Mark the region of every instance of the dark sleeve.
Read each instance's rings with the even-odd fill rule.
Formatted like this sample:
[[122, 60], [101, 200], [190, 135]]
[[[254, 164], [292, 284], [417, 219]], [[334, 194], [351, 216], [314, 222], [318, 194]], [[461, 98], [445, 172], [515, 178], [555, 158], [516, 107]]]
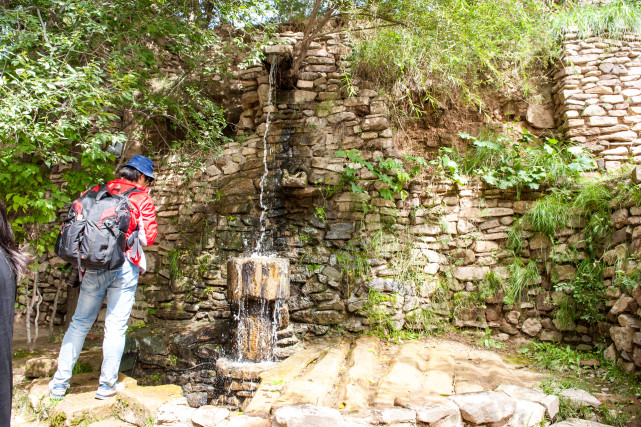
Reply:
[[5, 252], [0, 248], [0, 377], [9, 381], [0, 381], [0, 425], [6, 426], [10, 425], [12, 382], [12, 346], [13, 324], [14, 308], [16, 292], [16, 282], [14, 274], [9, 265]]

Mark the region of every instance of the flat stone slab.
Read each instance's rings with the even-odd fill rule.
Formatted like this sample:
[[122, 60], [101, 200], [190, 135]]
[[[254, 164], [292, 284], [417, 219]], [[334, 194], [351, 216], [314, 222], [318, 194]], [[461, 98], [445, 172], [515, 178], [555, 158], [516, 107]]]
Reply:
[[154, 422], [157, 417], [158, 409], [164, 404], [183, 396], [181, 387], [176, 385], [163, 385], [159, 386], [144, 387], [138, 386], [127, 388], [118, 393], [117, 397], [116, 413], [120, 419], [140, 426], [144, 426], [150, 418]]
[[[70, 381], [70, 387], [69, 392], [65, 398], [56, 404], [56, 407], [66, 407], [69, 398], [75, 395], [84, 394], [90, 395], [95, 402], [99, 402], [94, 397], [98, 387], [98, 382], [100, 374], [99, 372], [86, 373], [73, 375]], [[32, 407], [36, 409], [44, 405], [49, 405], [50, 400], [49, 395], [48, 384], [51, 378], [41, 378], [33, 381], [29, 390], [28, 398]], [[118, 382], [123, 384], [125, 388], [132, 387], [137, 385], [138, 381], [119, 372]], [[60, 410], [66, 411], [64, 408]]]
[[358, 410], [369, 406], [370, 394], [371, 387], [377, 383], [380, 375], [378, 367], [379, 363], [379, 349], [380, 341], [377, 337], [363, 336], [357, 339], [347, 361], [347, 371], [343, 376], [338, 387], [338, 400], [334, 406], [346, 411]]
[[116, 400], [116, 396], [103, 400], [95, 399], [95, 391], [83, 393], [68, 395], [54, 406], [50, 413], [50, 417], [55, 423], [62, 424], [63, 420], [65, 425], [75, 425], [83, 422], [99, 421], [112, 416], [114, 407]]
[[424, 389], [428, 383], [425, 376], [425, 372], [427, 372], [427, 350], [423, 343], [415, 341], [411, 341], [403, 344], [399, 351], [392, 361], [388, 370], [384, 377], [380, 380], [376, 394], [372, 403], [375, 406], [393, 406], [396, 398], [409, 398], [413, 395], [419, 396], [423, 395]]

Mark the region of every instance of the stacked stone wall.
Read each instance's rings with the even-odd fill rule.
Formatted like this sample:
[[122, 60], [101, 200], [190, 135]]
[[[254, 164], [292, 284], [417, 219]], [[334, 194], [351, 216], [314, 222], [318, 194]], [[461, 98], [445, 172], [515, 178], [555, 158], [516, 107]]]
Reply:
[[641, 162], [641, 41], [640, 36], [626, 36], [621, 40], [612, 40], [596, 37], [581, 38], [574, 32], [567, 32], [564, 37], [562, 67], [555, 75], [554, 95], [557, 107], [556, 112], [557, 122], [564, 130], [566, 138], [578, 142], [600, 157], [599, 162], [600, 168], [609, 170], [619, 169], [622, 163], [627, 162], [632, 158], [635, 163]]
[[[554, 288], [555, 283], [572, 279], [575, 272], [571, 262], [552, 267], [537, 263], [542, 282], [530, 284], [513, 304], [504, 304], [503, 293], [482, 294], [491, 276], [507, 284], [513, 254], [505, 248], [510, 226], [532, 206], [541, 193], [516, 194], [474, 184], [462, 188], [429, 172], [406, 186], [407, 198], [391, 201], [379, 197], [380, 182], [364, 168], [358, 173], [366, 192], [340, 191], [330, 197], [326, 189], [337, 183], [348, 161], [335, 153], [340, 150], [358, 148], [365, 160], [374, 161], [379, 157], [402, 160], [389, 113], [390, 100], [368, 82], [355, 80], [349, 88], [341, 81], [351, 43], [343, 34], [328, 35], [311, 44], [295, 87], [276, 87], [270, 100], [269, 69], [286, 63], [300, 46], [301, 33], [283, 33], [277, 45], [266, 47], [266, 64], [236, 72], [235, 81], [244, 88], [236, 141], [226, 144], [220, 156], [194, 159], [165, 158], [161, 163], [152, 193], [157, 206], [159, 229], [158, 243], [146, 249], [149, 271], [142, 278], [131, 320], [172, 326], [170, 330], [201, 331], [196, 338], [148, 337], [139, 339], [140, 362], [160, 366], [170, 353], [179, 355], [179, 366], [193, 367], [212, 362], [221, 353], [219, 333], [231, 316], [225, 267], [228, 258], [251, 254], [259, 241], [267, 253], [291, 260], [290, 325], [279, 333], [280, 358], [297, 350], [296, 335], [326, 333], [334, 327], [357, 333], [377, 326], [383, 320], [387, 329], [431, 329], [447, 322], [459, 327], [490, 328], [498, 341], [522, 336], [571, 344], [584, 350], [595, 350], [602, 339], [612, 344], [605, 353], [630, 372], [641, 366], [641, 286], [622, 291], [610, 282], [618, 268], [635, 269], [635, 260], [623, 262], [628, 253], [635, 254], [641, 243], [641, 211], [633, 205], [611, 212], [615, 229], [606, 258], [611, 266], [605, 273], [607, 292], [603, 322], [560, 324], [555, 316], [562, 293]], [[633, 151], [638, 138], [619, 142], [611, 136], [623, 131], [638, 134], [630, 120], [637, 95], [625, 91], [637, 88], [623, 83], [639, 82], [631, 49], [578, 64], [588, 80], [575, 79], [566, 68], [557, 75], [558, 112], [567, 121], [572, 138], [591, 147], [603, 147], [605, 163], [620, 160], [606, 157], [611, 145]], [[526, 230], [521, 258], [545, 260], [568, 249], [581, 250], [583, 224], [577, 220], [559, 232], [554, 247], [545, 239]], [[196, 371], [176, 376], [199, 401], [213, 398], [211, 371]], [[622, 83], [619, 90], [602, 82], [604, 63], [625, 66], [627, 74], [611, 74]], [[591, 116], [617, 119], [616, 126], [592, 126]], [[260, 183], [265, 189], [265, 221], [261, 224]], [[604, 110], [606, 115], [587, 116], [584, 111], [593, 106]], [[612, 94], [576, 92], [610, 86]], [[372, 317], [372, 296], [377, 296], [379, 311]], [[622, 102], [607, 103], [606, 95], [623, 97]], [[146, 345], [164, 338], [174, 344]], [[48, 280], [53, 284], [62, 275], [54, 271]], [[286, 69], [277, 68], [273, 76], [276, 82]], [[584, 120], [580, 126], [569, 126], [570, 120]], [[46, 268], [55, 267], [57, 259], [50, 259]], [[628, 57], [627, 62], [605, 61]]]

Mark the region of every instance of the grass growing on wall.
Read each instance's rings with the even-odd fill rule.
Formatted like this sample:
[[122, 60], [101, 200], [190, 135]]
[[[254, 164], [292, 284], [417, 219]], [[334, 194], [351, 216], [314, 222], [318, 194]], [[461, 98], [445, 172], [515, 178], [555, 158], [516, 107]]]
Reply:
[[594, 36], [618, 39], [630, 34], [641, 34], [641, 2], [637, 0], [616, 0], [605, 4], [597, 5], [581, 5], [575, 2], [567, 2], [559, 12], [553, 16], [551, 28], [553, 36], [560, 38], [568, 29], [576, 31], [581, 38]]

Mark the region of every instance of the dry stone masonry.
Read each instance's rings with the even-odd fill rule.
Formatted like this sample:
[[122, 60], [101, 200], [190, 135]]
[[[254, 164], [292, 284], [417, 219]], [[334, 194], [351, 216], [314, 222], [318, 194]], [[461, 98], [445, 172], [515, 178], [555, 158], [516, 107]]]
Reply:
[[[236, 141], [225, 144], [220, 156], [192, 161], [169, 157], [160, 166], [153, 194], [158, 209], [159, 243], [147, 249], [148, 273], [141, 280], [131, 322], [145, 321], [152, 326], [134, 332], [131, 351], [136, 353], [137, 369], [166, 372], [165, 381], [182, 385], [189, 405], [199, 406], [218, 401], [222, 389], [234, 387], [234, 407], [243, 407], [258, 389], [258, 374], [249, 379], [225, 376], [216, 361], [230, 353], [232, 318], [226, 266], [229, 259], [251, 255], [261, 228], [260, 188], [263, 180], [265, 207], [265, 253], [290, 260], [289, 319], [278, 332], [274, 354], [281, 359], [300, 353], [302, 335], [323, 335], [334, 327], [357, 333], [373, 328], [428, 330], [450, 322], [457, 327], [490, 328], [496, 341], [527, 337], [570, 344], [580, 349], [595, 350], [602, 339], [611, 344], [605, 354], [629, 372], [641, 369], [641, 285], [624, 292], [611, 283], [616, 270], [637, 268], [634, 260], [622, 262], [641, 248], [641, 208], [629, 206], [612, 211], [613, 233], [605, 274], [606, 295], [604, 321], [592, 326], [581, 322], [561, 325], [556, 316], [562, 294], [553, 284], [572, 279], [577, 272], [570, 262], [550, 268], [539, 262], [540, 283], [531, 283], [512, 304], [504, 303], [502, 292], [485, 293], [489, 278], [507, 282], [512, 253], [504, 248], [511, 225], [533, 206], [540, 193], [515, 194], [472, 183], [465, 188], [429, 175], [406, 184], [407, 198], [390, 201], [379, 196], [381, 185], [365, 167], [358, 172], [366, 192], [357, 194], [345, 189], [329, 192], [349, 162], [336, 151], [358, 148], [364, 160], [376, 162], [378, 158], [403, 160], [389, 112], [389, 99], [368, 82], [355, 79], [346, 87], [342, 79], [351, 45], [345, 34], [327, 34], [311, 44], [297, 81], [287, 81], [287, 68], [300, 48], [302, 33], [281, 33], [277, 44], [265, 47], [266, 63], [236, 72], [229, 85], [243, 89]], [[567, 33], [565, 66], [557, 75], [557, 114], [569, 137], [601, 155], [604, 168], [612, 169], [641, 149], [638, 119], [641, 115], [641, 43], [636, 38], [617, 42], [592, 39], [579, 40], [573, 33]], [[526, 229], [520, 257], [546, 259], [570, 248], [581, 249], [583, 223], [575, 219], [556, 236], [556, 245]], [[54, 257], [41, 265], [42, 272], [49, 271], [45, 301], [52, 299], [62, 274]], [[270, 100], [270, 70], [273, 83]]]
[[576, 32], [565, 33], [563, 67], [555, 76], [556, 83], [554, 87], [555, 97], [558, 106], [556, 112], [557, 121], [564, 129], [567, 138], [580, 143], [601, 157], [600, 167], [610, 170], [620, 168], [622, 162], [626, 162], [632, 157], [636, 163], [641, 162], [641, 53], [641, 39], [637, 36], [627, 36], [622, 40], [611, 40], [595, 37], [579, 38]]

